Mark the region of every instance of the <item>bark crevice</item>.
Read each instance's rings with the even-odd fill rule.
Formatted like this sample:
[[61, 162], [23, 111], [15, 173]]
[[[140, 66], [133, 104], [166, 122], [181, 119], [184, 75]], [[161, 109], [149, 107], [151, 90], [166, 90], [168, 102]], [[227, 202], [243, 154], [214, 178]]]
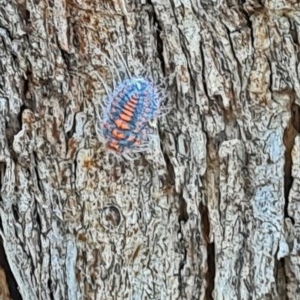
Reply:
[[[0, 269], [2, 268], [5, 274], [7, 285], [11, 299], [14, 300], [23, 300], [19, 291], [18, 285], [12, 272], [9, 265], [6, 255], [3, 245], [3, 241], [1, 237], [0, 242]], [[3, 291], [3, 280], [1, 280], [1, 291]], [[10, 298], [1, 298], [4, 300]], [[0, 222], [1, 224], [1, 229], [2, 227], [2, 222]], [[0, 296], [4, 296], [2, 295], [0, 295]]]
[[213, 294], [214, 288], [215, 268], [215, 247], [214, 243], [208, 243], [207, 246], [207, 266], [206, 279], [207, 285], [205, 293], [205, 299], [208, 300], [212, 300], [214, 299]]
[[284, 176], [284, 192], [285, 200], [284, 213], [286, 218], [290, 218], [293, 223], [296, 221], [288, 214], [289, 196], [290, 191], [292, 187], [293, 182], [292, 169], [292, 152], [295, 141], [296, 136], [300, 133], [300, 108], [294, 101], [291, 105], [290, 114], [291, 112], [291, 118], [289, 123], [284, 132], [283, 140], [285, 147], [285, 153]]
[[200, 204], [199, 211], [200, 211], [201, 219], [201, 225], [202, 235], [204, 238], [206, 244], [207, 254], [207, 263], [206, 278], [206, 282], [205, 299], [208, 300], [213, 300], [213, 295], [212, 295], [214, 288], [215, 266], [215, 247], [214, 242], [210, 242], [209, 240], [210, 232], [210, 225], [208, 213], [208, 208], [202, 204]]

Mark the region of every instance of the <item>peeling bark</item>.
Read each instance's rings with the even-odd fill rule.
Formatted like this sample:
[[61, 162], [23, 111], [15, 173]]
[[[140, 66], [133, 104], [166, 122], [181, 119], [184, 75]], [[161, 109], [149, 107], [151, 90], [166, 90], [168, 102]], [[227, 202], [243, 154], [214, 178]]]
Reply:
[[[0, 262], [0, 294], [3, 299], [72, 299], [300, 299], [299, 216], [300, 83], [298, 74], [300, 27], [300, 6], [296, 0], [236, 1], [223, 0], [81, 1], [68, 0], [34, 1], [0, 0], [0, 191], [1, 241], [5, 254]], [[131, 74], [148, 73], [156, 82], [165, 84], [169, 113], [159, 119], [155, 146], [134, 161], [112, 157], [97, 138], [95, 128], [96, 112], [104, 101], [107, 89], [126, 76], [126, 66]]]

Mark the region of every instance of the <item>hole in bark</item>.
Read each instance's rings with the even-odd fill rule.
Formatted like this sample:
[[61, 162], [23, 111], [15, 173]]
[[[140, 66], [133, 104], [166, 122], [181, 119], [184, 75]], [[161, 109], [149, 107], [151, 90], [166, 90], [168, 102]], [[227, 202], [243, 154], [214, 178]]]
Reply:
[[50, 277], [47, 282], [48, 287], [49, 291], [50, 298], [53, 300], [54, 300], [54, 298], [52, 290], [52, 281]]
[[[66, 144], [66, 150], [68, 153], [70, 149], [72, 154], [76, 152], [76, 139], [72, 139], [76, 131], [76, 116], [74, 116], [73, 122], [72, 126], [70, 130], [66, 132], [66, 137], [68, 140]], [[67, 117], [66, 110], [65, 108], [65, 112], [64, 119], [66, 120]]]
[[70, 60], [70, 56], [69, 53], [68, 53], [62, 49], [60, 49], [61, 51], [62, 57], [64, 61], [66, 66], [67, 66], [67, 70], [70, 70], [72, 65]]
[[160, 30], [161, 32], [162, 30], [160, 26], [158, 22], [157, 29], [158, 29], [157, 32], [156, 36], [157, 44], [157, 54], [159, 59], [161, 63], [161, 67], [163, 75], [166, 76], [165, 70], [165, 66], [163, 54], [163, 44], [159, 34]]
[[179, 198], [179, 216], [178, 218], [180, 224], [181, 221], [186, 222], [188, 220], [187, 205], [185, 200], [184, 199], [182, 193]]
[[[161, 67], [163, 75], [166, 76], [165, 71], [165, 65], [163, 55], [163, 43], [161, 38], [160, 37], [160, 32], [162, 32], [162, 29], [159, 23], [159, 21], [156, 14], [154, 7], [153, 8], [153, 12], [151, 15], [153, 16], [154, 20], [154, 24], [157, 24], [156, 36], [157, 46], [157, 56], [159, 59], [161, 63]], [[152, 5], [151, 2], [150, 5]]]
[[[182, 298], [182, 299], [186, 298], [185, 292], [184, 290], [186, 285], [183, 281], [182, 276], [182, 272], [185, 265], [186, 261], [187, 252], [185, 248], [184, 249], [184, 245], [182, 242], [181, 248], [182, 246], [182, 250], [183, 258], [180, 263], [179, 268], [179, 293]], [[181, 240], [183, 243], [182, 239]]]
[[298, 104], [293, 103], [291, 107], [291, 122], [294, 127], [299, 134], [300, 132], [300, 106], [296, 105]]
[[285, 130], [283, 140], [286, 149], [285, 154], [284, 177], [284, 187], [285, 205], [284, 209], [285, 217], [289, 217], [294, 223], [294, 221], [288, 214], [288, 209], [289, 195], [292, 185], [293, 181], [292, 172], [292, 151], [294, 144], [295, 138], [300, 131], [300, 107], [293, 102], [291, 105], [291, 119], [290, 123]]
[[212, 293], [214, 289], [215, 268], [215, 248], [214, 243], [211, 243], [207, 245], [207, 261], [208, 269], [206, 275], [206, 279], [207, 285], [205, 295], [205, 299], [208, 300], [212, 300], [214, 299], [212, 295]]
[[199, 47], [201, 57], [202, 65], [202, 72], [201, 72], [203, 88], [206, 96], [208, 97], [206, 98], [209, 98], [208, 94], [208, 90], [206, 82], [205, 73], [205, 68], [206, 68], [205, 64], [205, 60], [203, 50], [201, 45], [200, 44], [200, 49]]
[[[0, 218], [0, 228], [1, 232], [3, 232], [3, 228], [2, 221]], [[1, 196], [0, 195], [0, 200], [2, 200]]]
[[[1, 191], [4, 180], [6, 169], [6, 163], [4, 162], [0, 162], [0, 194], [1, 192]], [[2, 201], [1, 195], [0, 197], [0, 201]]]
[[286, 287], [288, 275], [285, 270], [285, 262], [284, 258], [282, 258], [279, 260], [276, 259], [277, 254], [276, 252], [275, 261], [274, 276], [276, 280], [276, 284], [278, 293], [280, 299], [286, 299]]
[[[163, 151], [164, 158], [166, 163], [167, 171], [168, 169], [167, 175], [168, 173], [166, 180], [165, 185], [169, 185], [173, 186], [175, 183], [175, 174], [173, 166], [168, 156]], [[163, 149], [162, 146], [161, 144], [161, 149]]]
[[25, 109], [27, 109], [27, 106], [23, 104], [20, 108], [20, 111], [18, 115], [18, 120], [20, 125], [22, 126], [22, 116]]
[[13, 215], [15, 220], [18, 221], [19, 219], [18, 209], [16, 205], [14, 204], [12, 205], [12, 209]]
[[297, 45], [298, 45], [298, 41], [297, 30], [295, 27], [294, 22], [292, 21], [288, 18], [286, 19], [289, 21], [290, 27], [290, 34], [292, 38], [294, 43]]
[[202, 235], [207, 243], [209, 243], [210, 226], [209, 221], [208, 215], [208, 211], [207, 207], [200, 203], [200, 207], [199, 207], [201, 218], [201, 227]]
[[38, 212], [36, 210], [35, 214], [36, 212], [36, 222], [38, 226], [39, 229], [43, 228], [42, 227], [40, 216]]
[[36, 104], [33, 98], [34, 96], [33, 92], [32, 94], [33, 84], [32, 73], [31, 69], [28, 68], [26, 71], [26, 77], [25, 75], [22, 81], [23, 82], [21, 95], [23, 102], [23, 104], [20, 109], [20, 113], [22, 113], [24, 109], [28, 108], [29, 109], [33, 111], [35, 111], [35, 108]]
[[206, 206], [205, 206], [201, 203], [199, 207], [199, 209], [201, 216], [201, 227], [202, 235], [207, 244], [207, 265], [208, 267], [206, 275], [206, 279], [207, 285], [205, 295], [205, 299], [209, 300], [213, 300], [213, 298], [212, 293], [214, 289], [215, 267], [215, 250], [214, 243], [209, 243], [210, 225], [209, 221], [208, 210]]
[[25, 9], [25, 11], [24, 18], [26, 23], [31, 23], [30, 16], [30, 11], [27, 9]]
[[[0, 242], [0, 269], [1, 267], [4, 271], [6, 277], [9, 293], [12, 300], [22, 300], [21, 294], [19, 292], [18, 286], [13, 274], [10, 268], [5, 251], [3, 246], [3, 242], [1, 237]], [[2, 224], [1, 222], [1, 226], [2, 228]]]

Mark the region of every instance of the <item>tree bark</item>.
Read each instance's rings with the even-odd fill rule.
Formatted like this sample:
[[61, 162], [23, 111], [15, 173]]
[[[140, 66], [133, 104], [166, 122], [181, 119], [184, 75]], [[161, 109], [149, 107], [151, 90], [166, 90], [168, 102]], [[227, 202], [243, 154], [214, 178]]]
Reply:
[[[245, 1], [213, 0], [90, 1], [74, 0], [0, 0], [0, 208], [1, 224], [0, 299], [46, 300], [61, 299], [137, 299], [300, 299], [300, 116], [299, 48], [300, 30], [300, 6], [297, 0], [249, 0]], [[158, 119], [157, 143], [134, 161], [117, 158], [106, 151], [95, 130], [98, 109], [114, 85], [130, 73], [133, 77], [146, 72], [157, 83], [164, 83], [169, 113]]]

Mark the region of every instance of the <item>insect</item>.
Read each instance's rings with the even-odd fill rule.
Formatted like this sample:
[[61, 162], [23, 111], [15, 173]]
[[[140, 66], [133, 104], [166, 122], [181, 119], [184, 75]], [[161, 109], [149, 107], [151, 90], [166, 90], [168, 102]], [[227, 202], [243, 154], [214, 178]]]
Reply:
[[112, 93], [107, 92], [108, 96], [104, 104], [102, 114], [98, 119], [97, 126], [97, 132], [99, 137], [105, 144], [107, 148], [118, 154], [125, 154], [135, 152], [141, 152], [149, 148], [150, 137], [153, 130], [149, 124], [150, 121], [158, 117], [160, 113], [161, 96], [158, 88], [149, 80], [143, 77], [130, 77], [120, 81]]

